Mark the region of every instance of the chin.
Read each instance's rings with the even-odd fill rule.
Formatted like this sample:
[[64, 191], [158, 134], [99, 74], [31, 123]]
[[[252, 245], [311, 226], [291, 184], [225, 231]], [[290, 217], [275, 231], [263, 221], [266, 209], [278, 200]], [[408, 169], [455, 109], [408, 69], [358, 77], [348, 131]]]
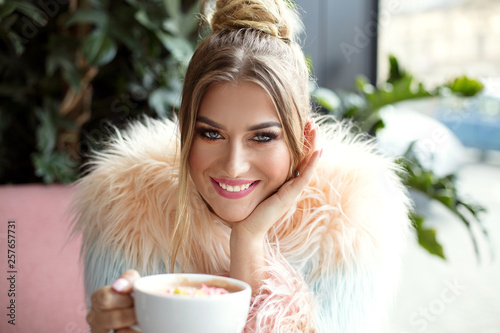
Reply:
[[216, 215], [221, 219], [227, 223], [229, 224], [236, 223], [240, 222], [244, 220], [252, 213], [255, 208], [249, 210], [245, 210], [239, 209], [235, 207], [234, 209], [227, 209], [227, 207], [224, 207], [224, 209], [217, 209], [217, 207], [214, 208], [207, 204], [208, 208]]
[[205, 200], [202, 195], [202, 198], [204, 202], [207, 207], [212, 213], [216, 215], [225, 222], [229, 224], [237, 223], [242, 221], [248, 217], [252, 212], [253, 210], [247, 213], [248, 214], [243, 213], [243, 215], [240, 210], [238, 213], [235, 213], [233, 209], [232, 213], [231, 211], [215, 209]]
[[250, 214], [245, 215], [239, 214], [236, 215], [232, 214], [222, 214], [224, 213], [218, 214], [220, 213], [215, 212], [216, 215], [223, 220], [228, 223], [231, 224], [240, 222], [247, 218]]

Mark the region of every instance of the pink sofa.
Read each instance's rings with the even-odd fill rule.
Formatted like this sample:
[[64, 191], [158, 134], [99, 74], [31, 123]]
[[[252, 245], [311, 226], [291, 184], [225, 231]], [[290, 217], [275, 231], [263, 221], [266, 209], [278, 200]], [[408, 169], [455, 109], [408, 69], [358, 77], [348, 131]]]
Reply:
[[[55, 185], [51, 186], [39, 185], [6, 185], [0, 187], [0, 259], [1, 265], [0, 300], [1, 310], [0, 332], [29, 333], [33, 332], [62, 333], [73, 333], [90, 332], [85, 321], [86, 309], [84, 297], [81, 265], [79, 260], [80, 238], [69, 240], [70, 223], [71, 219], [66, 213], [73, 191], [71, 186]], [[13, 243], [11, 236], [15, 236], [15, 254], [15, 263], [12, 269], [9, 265], [14, 263], [8, 261], [8, 245]], [[11, 300], [15, 300], [15, 326], [9, 323], [11, 310]], [[8, 231], [9, 221], [15, 221], [15, 234]], [[13, 274], [15, 279], [12, 285], [9, 279]], [[14, 290], [15, 296], [11, 295]]]

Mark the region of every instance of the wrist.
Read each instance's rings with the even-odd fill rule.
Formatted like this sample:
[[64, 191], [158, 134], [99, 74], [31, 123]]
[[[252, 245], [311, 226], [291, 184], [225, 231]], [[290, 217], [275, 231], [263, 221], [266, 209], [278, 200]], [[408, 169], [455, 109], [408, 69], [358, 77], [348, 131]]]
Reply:
[[231, 246], [233, 246], [233, 243], [244, 243], [249, 246], [253, 246], [262, 245], [265, 239], [266, 233], [255, 233], [247, 228], [243, 223], [235, 223], [232, 227], [230, 237]]
[[235, 228], [232, 228], [230, 240], [230, 277], [238, 279], [247, 282], [252, 288], [254, 294], [256, 294], [261, 286], [266, 276], [262, 273], [262, 269], [265, 265], [264, 250], [264, 236], [256, 236], [248, 232], [243, 228]]

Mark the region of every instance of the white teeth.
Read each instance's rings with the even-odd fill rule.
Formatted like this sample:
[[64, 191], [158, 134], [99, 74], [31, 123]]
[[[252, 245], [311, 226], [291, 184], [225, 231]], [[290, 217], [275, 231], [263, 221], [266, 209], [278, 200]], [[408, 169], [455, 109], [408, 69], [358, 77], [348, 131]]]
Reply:
[[239, 192], [248, 189], [252, 183], [244, 184], [245, 185], [233, 186], [222, 183], [218, 183], [220, 187], [229, 192]]

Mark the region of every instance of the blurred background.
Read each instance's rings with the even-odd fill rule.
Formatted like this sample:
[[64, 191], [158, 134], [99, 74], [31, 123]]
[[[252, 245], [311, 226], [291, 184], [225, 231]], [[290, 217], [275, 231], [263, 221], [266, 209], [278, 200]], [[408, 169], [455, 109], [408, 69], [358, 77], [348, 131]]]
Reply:
[[[497, 251], [500, 235], [500, 0], [372, 0], [360, 1], [338, 0], [297, 0], [305, 27], [301, 42], [314, 78], [310, 91], [317, 111], [355, 122], [358, 131], [377, 140], [383, 153], [393, 156], [407, 173], [401, 176], [416, 204], [411, 216], [415, 231], [404, 256], [401, 289], [384, 331], [389, 333], [420, 332], [500, 333], [500, 268]], [[145, 114], [154, 117], [170, 117], [180, 101], [183, 74], [199, 38], [208, 32], [199, 26], [199, 0], [0, 0], [0, 185], [0, 195], [36, 184], [46, 190], [68, 188], [79, 177], [89, 152], [100, 148], [114, 126], [121, 128], [129, 121]], [[1, 199], [0, 210], [2, 218], [14, 210]]]

